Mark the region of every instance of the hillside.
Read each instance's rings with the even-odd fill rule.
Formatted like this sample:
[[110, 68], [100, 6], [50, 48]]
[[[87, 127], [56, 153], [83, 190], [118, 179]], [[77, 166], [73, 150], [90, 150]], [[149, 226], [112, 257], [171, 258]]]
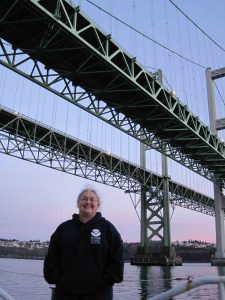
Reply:
[[[9, 258], [37, 259], [43, 259], [47, 252], [49, 242], [31, 241], [19, 241], [15, 239], [11, 240], [4, 239], [0, 239], [0, 257]], [[215, 245], [209, 243], [197, 241], [190, 241], [186, 242], [180, 242], [172, 243], [176, 251], [176, 255], [182, 257], [183, 262], [210, 262], [211, 258], [215, 253]], [[129, 261], [130, 257], [134, 255], [140, 243], [129, 243], [125, 242], [124, 245], [124, 257], [125, 261]]]

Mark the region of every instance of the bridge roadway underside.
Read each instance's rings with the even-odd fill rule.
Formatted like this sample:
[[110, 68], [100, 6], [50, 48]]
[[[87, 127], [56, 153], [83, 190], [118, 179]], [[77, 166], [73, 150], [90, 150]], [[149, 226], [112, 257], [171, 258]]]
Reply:
[[[83, 142], [54, 129], [46, 126], [31, 119], [0, 106], [0, 152], [12, 156], [74, 175], [105, 184], [133, 193], [139, 194], [143, 186], [148, 194], [155, 196], [152, 198], [156, 206], [160, 204], [163, 199], [163, 178], [156, 174], [133, 164], [118, 157], [91, 146]], [[207, 196], [190, 189], [169, 179], [169, 200], [170, 204], [179, 206], [213, 216], [215, 212], [214, 200]]]
[[[35, 64], [39, 62], [44, 65], [47, 74], [53, 70], [58, 76], [58, 80], [63, 78], [66, 83], [66, 88], [71, 85], [84, 89], [92, 98], [92, 109], [84, 104], [84, 109], [89, 110], [103, 119], [105, 110], [111, 114], [106, 121], [142, 141], [147, 145], [159, 151], [203, 176], [223, 186], [225, 178], [225, 144], [216, 136], [183, 104], [162, 85], [153, 74], [144, 69], [136, 60], [128, 54], [106, 34], [76, 8], [64, 0], [22, 0], [18, 1], [0, 0], [0, 38], [11, 44], [13, 49], [10, 54], [6, 54], [4, 50], [1, 56], [1, 63], [14, 70], [23, 63], [16, 64], [14, 60], [18, 51], [27, 55]], [[39, 75], [40, 82], [47, 88], [51, 85], [46, 75]], [[0, 47], [4, 47], [2, 40]]]

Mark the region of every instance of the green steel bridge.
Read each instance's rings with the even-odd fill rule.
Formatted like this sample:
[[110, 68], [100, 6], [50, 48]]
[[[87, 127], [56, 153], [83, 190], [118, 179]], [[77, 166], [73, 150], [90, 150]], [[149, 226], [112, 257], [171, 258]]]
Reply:
[[[143, 187], [148, 195], [148, 205], [149, 215], [147, 223], [148, 231], [148, 240], [153, 240], [156, 236], [160, 239], [163, 239], [162, 231], [163, 225], [163, 216], [158, 209], [163, 208], [164, 178], [150, 171], [140, 167], [104, 151], [66, 134], [20, 114], [0, 105], [0, 152], [15, 157], [60, 171], [104, 184], [127, 191], [131, 194], [140, 195]], [[169, 201], [172, 206], [179, 206], [212, 216], [215, 216], [215, 200], [207, 196], [169, 179]], [[137, 209], [140, 203], [140, 197], [131, 197], [133, 205], [140, 219]], [[156, 224], [156, 216], [157, 218], [157, 227]]]
[[[164, 87], [160, 81], [157, 73], [150, 73], [113, 40], [111, 36], [106, 34], [80, 11], [79, 7], [73, 7], [68, 0], [0, 0], [0, 64], [79, 107], [138, 140], [147, 146], [158, 151], [223, 188], [225, 183], [225, 144], [204, 124], [170, 91]], [[162, 199], [164, 178], [145, 169], [102, 151], [28, 118], [1, 107], [0, 114], [0, 148], [1, 152], [69, 173], [100, 182], [140, 195], [144, 191], [147, 196], [147, 209], [150, 213], [147, 217], [148, 228], [151, 232], [148, 238], [156, 237], [163, 241], [164, 237], [161, 231], [165, 224], [161, 213], [164, 207]], [[169, 186], [169, 203], [195, 210], [213, 216], [215, 212], [214, 200], [175, 182], [167, 178]], [[153, 221], [151, 215], [158, 218], [157, 229], [152, 227]], [[133, 201], [135, 209], [138, 203]]]

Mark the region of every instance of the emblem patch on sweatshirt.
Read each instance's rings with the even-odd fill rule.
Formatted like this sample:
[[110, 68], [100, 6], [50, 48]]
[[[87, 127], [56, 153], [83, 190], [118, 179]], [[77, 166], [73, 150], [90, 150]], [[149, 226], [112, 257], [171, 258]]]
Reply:
[[101, 231], [98, 229], [93, 229], [91, 232], [91, 244], [100, 244], [101, 238]]

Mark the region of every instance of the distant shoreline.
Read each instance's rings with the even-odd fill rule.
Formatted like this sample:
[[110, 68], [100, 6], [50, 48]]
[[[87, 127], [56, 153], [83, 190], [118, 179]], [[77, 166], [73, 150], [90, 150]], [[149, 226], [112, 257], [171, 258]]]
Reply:
[[[44, 258], [38, 257], [26, 257], [28, 258], [22, 257], [16, 257], [12, 256], [6, 257], [0, 256], [0, 260], [1, 258], [6, 259], [17, 259], [21, 260], [19, 259], [23, 260], [21, 259], [28, 260], [37, 260], [41, 261], [40, 260], [44, 261], [45, 258], [43, 257]], [[211, 264], [211, 261], [183, 261], [183, 263], [191, 263], [195, 264], [196, 263], [203, 264], [208, 263], [206, 264]], [[130, 260], [124, 260], [124, 263], [130, 263]]]
[[[11, 245], [9, 240], [0, 240], [5, 244], [0, 246], [0, 258], [30, 259], [33, 260], [44, 260], [48, 250], [48, 242], [41, 243], [40, 241], [36, 241], [22, 242], [16, 240], [12, 240]], [[215, 254], [216, 250], [214, 246], [207, 243], [199, 243], [199, 244], [195, 241], [194, 245], [189, 242], [184, 242], [180, 244], [173, 245], [175, 249], [176, 255], [181, 257], [184, 263], [210, 263], [212, 258]], [[124, 259], [126, 262], [130, 262], [130, 258], [137, 252], [137, 248], [139, 247], [139, 243], [129, 243], [125, 242], [124, 245]]]

